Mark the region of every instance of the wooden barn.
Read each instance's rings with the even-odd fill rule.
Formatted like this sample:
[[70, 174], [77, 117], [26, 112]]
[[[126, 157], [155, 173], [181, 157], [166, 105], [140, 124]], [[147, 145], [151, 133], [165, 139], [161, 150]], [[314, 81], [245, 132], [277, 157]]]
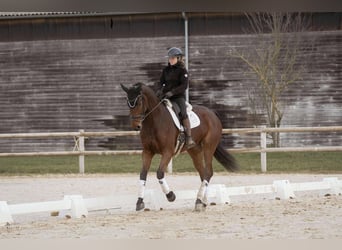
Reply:
[[[57, 132], [76, 132], [81, 129], [92, 131], [130, 130], [128, 112], [124, 93], [120, 87], [120, 82], [127, 85], [139, 82], [152, 84], [158, 80], [162, 69], [167, 63], [165, 56], [168, 48], [176, 46], [186, 50], [186, 41], [188, 48], [188, 65], [190, 77], [189, 99], [192, 104], [204, 105], [216, 111], [221, 118], [224, 128], [241, 128], [265, 125], [265, 114], [260, 113], [256, 116], [249, 108], [247, 91], [256, 80], [241, 60], [229, 56], [229, 50], [233, 47], [249, 48], [256, 42], [257, 36], [247, 32], [249, 24], [243, 13], [150, 13], [142, 14], [86, 13], [72, 12], [70, 13], [0, 13], [0, 133]], [[308, 67], [301, 80], [288, 90], [283, 100], [286, 104], [282, 126], [333, 126], [342, 125], [342, 13], [310, 13], [310, 30], [305, 33], [300, 52]], [[15, 139], [17, 140], [0, 140], [0, 152], [72, 150], [73, 142], [66, 139], [40, 140]], [[342, 133], [318, 134], [313, 132], [305, 134], [282, 134], [281, 144], [285, 146], [322, 145], [329, 146], [342, 144]], [[139, 139], [130, 137], [92, 139], [86, 140], [86, 148], [100, 150], [101, 148], [124, 149], [140, 148]], [[259, 140], [251, 135], [239, 137], [233, 135], [226, 139], [226, 147], [256, 146]]]

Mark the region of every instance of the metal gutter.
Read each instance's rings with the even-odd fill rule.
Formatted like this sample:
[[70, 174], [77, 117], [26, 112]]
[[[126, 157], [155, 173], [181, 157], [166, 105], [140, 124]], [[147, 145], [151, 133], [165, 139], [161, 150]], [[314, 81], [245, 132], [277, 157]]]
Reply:
[[8, 19], [6, 20], [15, 19], [27, 19], [48, 18], [66, 18], [71, 17], [69, 18], [76, 17], [92, 17], [107, 16], [114, 15], [118, 16], [122, 15], [139, 14], [146, 14], [148, 13], [128, 12], [100, 12], [102, 13], [96, 12], [0, 12], [0, 19]]
[[[185, 62], [186, 68], [189, 72], [189, 59], [188, 42], [188, 19], [185, 12], [182, 12], [182, 16], [184, 20], [184, 27], [185, 45]], [[189, 85], [188, 88], [186, 90], [186, 101], [189, 102]]]

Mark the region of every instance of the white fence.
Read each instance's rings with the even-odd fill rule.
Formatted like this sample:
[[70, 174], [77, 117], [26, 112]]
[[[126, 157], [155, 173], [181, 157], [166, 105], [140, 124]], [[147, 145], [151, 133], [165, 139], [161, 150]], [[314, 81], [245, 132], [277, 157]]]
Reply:
[[[129, 136], [135, 136], [139, 135], [139, 132], [131, 131], [96, 132], [85, 132], [83, 129], [78, 132], [41, 133], [29, 133], [7, 134], [0, 134], [0, 139], [11, 138], [67, 138], [69, 137], [74, 138], [75, 146], [73, 151], [45, 152], [35, 152], [13, 153], [0, 153], [0, 157], [13, 156], [59, 156], [72, 155], [79, 156], [79, 173], [85, 173], [85, 166], [84, 157], [87, 155], [124, 155], [141, 154], [141, 150], [128, 150], [86, 151], [84, 143], [84, 139], [88, 137], [106, 137]], [[223, 129], [222, 134], [239, 134], [256, 133], [260, 134], [260, 147], [250, 148], [229, 149], [230, 152], [257, 152], [261, 154], [261, 172], [267, 172], [267, 165], [266, 152], [299, 152], [322, 151], [342, 151], [342, 146], [308, 147], [291, 147], [267, 148], [266, 139], [267, 133], [277, 132], [282, 133], [311, 132], [342, 132], [342, 126], [330, 126], [328, 127], [299, 127], [277, 128], [268, 128], [264, 127], [256, 128], [230, 129]]]
[[[68, 215], [75, 218], [80, 218], [88, 216], [88, 212], [102, 210], [121, 209], [123, 204], [129, 204], [130, 207], [134, 207], [136, 195], [114, 195], [110, 196], [84, 199], [81, 195], [66, 195], [63, 200], [18, 204], [9, 204], [5, 201], [0, 201], [0, 226], [13, 223], [13, 216], [17, 215], [44, 212], [58, 211], [60, 216]], [[274, 194], [273, 198], [284, 199], [295, 198], [295, 192], [306, 191], [321, 190], [321, 194], [341, 195], [342, 191], [342, 181], [335, 177], [325, 178], [320, 182], [291, 183], [287, 180], [277, 180], [268, 185], [241, 186], [235, 187], [227, 187], [222, 184], [217, 184], [209, 185], [208, 196], [208, 203], [222, 204], [231, 203], [230, 197], [244, 195], [270, 194]], [[165, 196], [161, 191], [150, 190], [146, 190], [145, 197], [146, 206], [150, 206], [153, 210], [160, 210], [164, 205], [166, 201]], [[177, 192], [177, 200], [191, 200], [192, 203], [196, 198], [198, 190], [185, 190]]]

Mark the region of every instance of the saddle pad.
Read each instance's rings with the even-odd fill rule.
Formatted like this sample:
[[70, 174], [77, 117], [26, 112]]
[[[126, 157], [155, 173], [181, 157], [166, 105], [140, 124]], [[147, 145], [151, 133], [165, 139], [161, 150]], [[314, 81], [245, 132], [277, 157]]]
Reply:
[[[192, 107], [190, 104], [186, 103], [187, 105], [187, 112], [190, 123], [190, 127], [193, 128], [194, 128], [200, 125], [200, 120], [196, 113], [191, 110], [192, 108]], [[170, 113], [173, 119], [174, 123], [179, 130], [184, 131], [184, 129], [182, 125], [180, 123], [178, 116], [177, 116], [172, 108], [172, 105], [169, 101], [165, 103], [165, 105]], [[189, 105], [191, 108], [191, 109], [189, 109]]]

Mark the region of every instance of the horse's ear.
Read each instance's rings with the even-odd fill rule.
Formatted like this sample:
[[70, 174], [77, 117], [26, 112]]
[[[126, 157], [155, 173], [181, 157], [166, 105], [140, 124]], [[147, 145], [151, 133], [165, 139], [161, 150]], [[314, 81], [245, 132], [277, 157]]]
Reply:
[[122, 89], [127, 93], [128, 93], [128, 88], [126, 87], [122, 84], [120, 84]]

